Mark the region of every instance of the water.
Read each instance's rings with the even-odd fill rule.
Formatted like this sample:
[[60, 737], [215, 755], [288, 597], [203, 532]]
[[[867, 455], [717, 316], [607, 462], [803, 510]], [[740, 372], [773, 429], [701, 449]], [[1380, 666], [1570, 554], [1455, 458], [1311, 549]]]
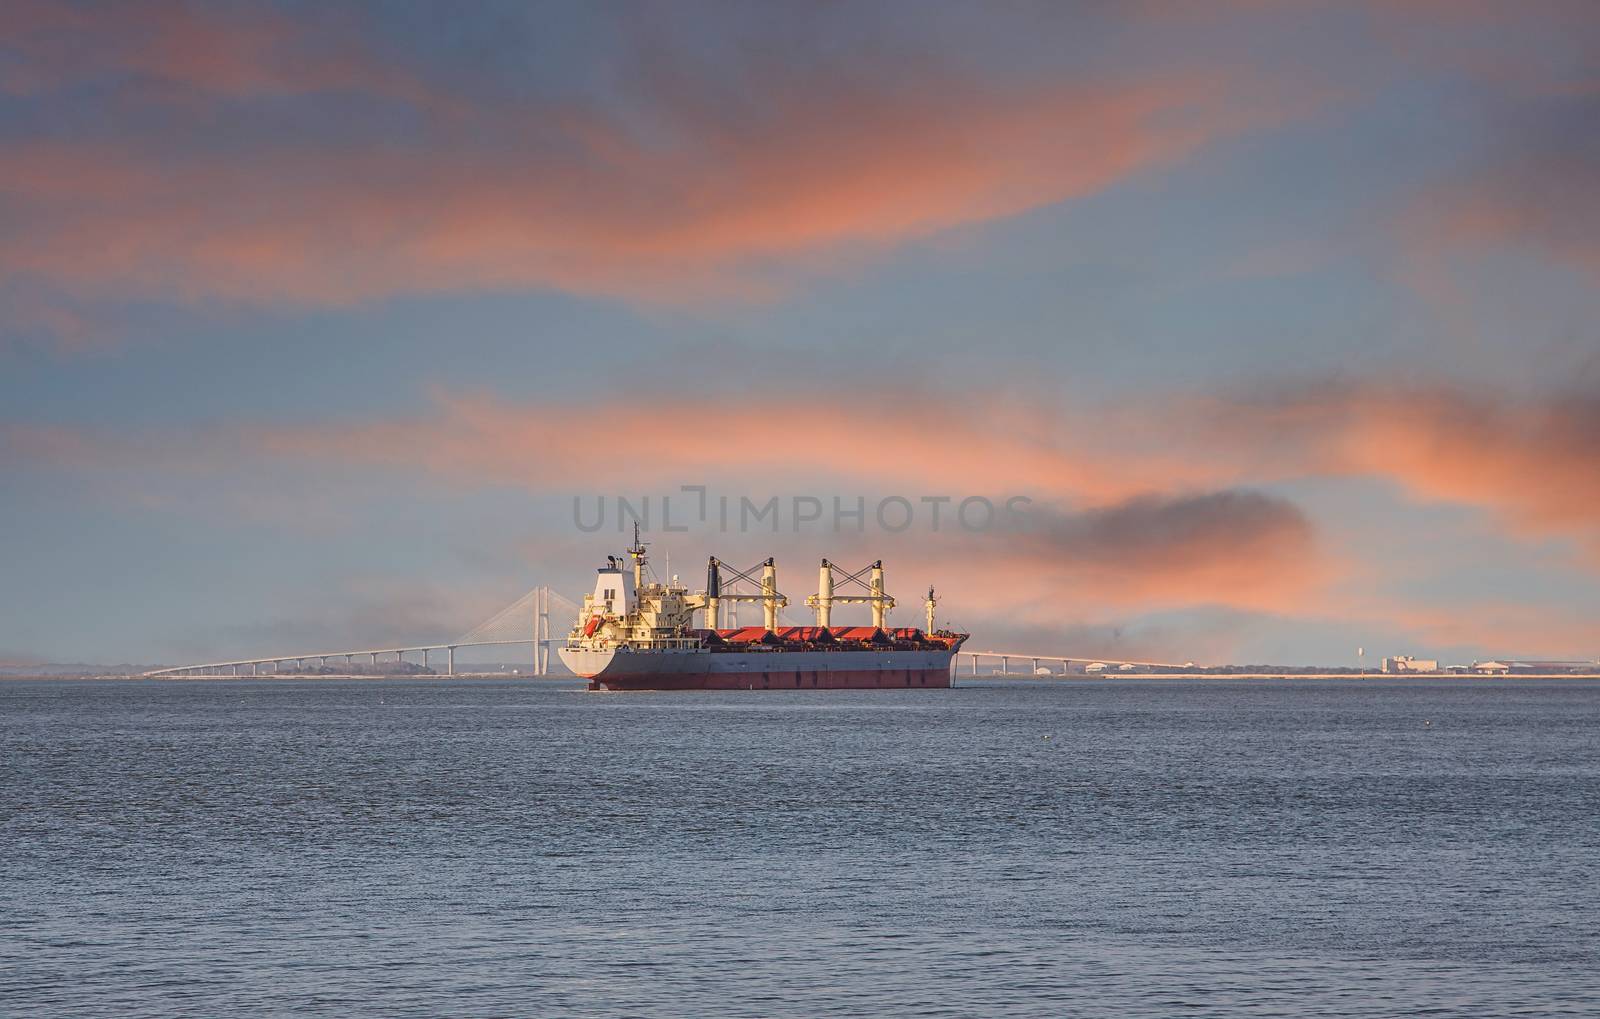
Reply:
[[0, 917], [0, 1014], [11, 1016], [329, 1015], [930, 1016], [1190, 1016], [1599, 1015], [1600, 1005], [1600, 683], [1584, 681], [1105, 681], [974, 685], [952, 691], [596, 695], [532, 682], [401, 681], [0, 682]]

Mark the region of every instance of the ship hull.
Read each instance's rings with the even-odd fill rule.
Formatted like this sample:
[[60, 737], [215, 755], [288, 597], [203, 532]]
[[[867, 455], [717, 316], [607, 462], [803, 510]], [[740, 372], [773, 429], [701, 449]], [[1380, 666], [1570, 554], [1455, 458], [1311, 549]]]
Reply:
[[696, 650], [664, 652], [617, 650], [599, 651], [565, 648], [558, 650], [563, 663], [577, 675], [589, 680], [591, 689], [626, 690], [775, 690], [950, 688], [953, 650], [825, 651], [748, 652]]

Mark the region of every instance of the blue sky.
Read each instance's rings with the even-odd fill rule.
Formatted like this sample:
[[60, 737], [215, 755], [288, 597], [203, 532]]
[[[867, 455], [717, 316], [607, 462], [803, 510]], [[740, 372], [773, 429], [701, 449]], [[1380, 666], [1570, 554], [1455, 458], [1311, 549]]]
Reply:
[[852, 5], [101, 5], [25, 2], [0, 15], [0, 500], [0, 659], [157, 662], [450, 636], [540, 582], [578, 593], [603, 543], [572, 525], [573, 497], [670, 494], [686, 483], [752, 496], [1026, 495], [1040, 510], [1031, 536], [911, 533], [656, 534], [675, 562], [778, 553], [798, 605], [820, 555], [883, 557], [908, 591], [938, 580], [949, 610], [987, 642], [1072, 654], [1341, 663], [1372, 654], [1600, 656], [1600, 382], [1596, 16], [1584, 4]]

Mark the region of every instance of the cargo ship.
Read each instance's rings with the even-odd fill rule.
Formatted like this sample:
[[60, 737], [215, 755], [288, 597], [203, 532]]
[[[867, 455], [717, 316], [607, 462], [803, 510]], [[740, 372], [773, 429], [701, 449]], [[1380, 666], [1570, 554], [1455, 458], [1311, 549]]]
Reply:
[[[779, 614], [789, 601], [778, 589], [776, 565], [771, 558], [745, 571], [710, 557], [705, 591], [693, 594], [670, 577], [665, 582], [648, 579], [646, 550], [635, 531], [634, 544], [626, 550], [629, 561], [611, 555], [598, 571], [593, 592], [585, 596], [576, 622], [559, 654], [564, 664], [596, 690], [766, 690], [942, 688], [951, 686], [951, 660], [969, 635], [935, 627], [935, 593], [931, 586], [925, 600], [925, 628], [890, 628], [886, 619], [896, 601], [886, 593], [881, 559], [853, 572], [821, 559], [818, 589], [805, 603], [814, 611], [815, 625], [779, 626]], [[742, 602], [760, 603], [764, 618], [761, 626], [718, 627], [719, 614]], [[871, 609], [871, 626], [832, 626], [831, 613], [836, 605], [866, 604]], [[744, 594], [734, 591], [741, 581], [756, 590]]]

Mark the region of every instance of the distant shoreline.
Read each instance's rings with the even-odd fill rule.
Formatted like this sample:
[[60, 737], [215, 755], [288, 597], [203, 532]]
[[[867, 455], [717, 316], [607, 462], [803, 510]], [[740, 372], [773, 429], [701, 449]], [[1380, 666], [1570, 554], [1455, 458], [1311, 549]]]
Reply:
[[[963, 672], [954, 675], [955, 687], [991, 679], [1041, 683], [1075, 683], [1132, 680], [1390, 680], [1450, 680], [1479, 683], [1508, 680], [1600, 680], [1600, 672], [1580, 673], [1515, 673], [1500, 675], [1452, 673], [1426, 673], [1274, 672], [1230, 673], [1187, 672], [1087, 674], [1037, 676], [1020, 673], [974, 675]], [[539, 676], [498, 672], [470, 673], [458, 672], [454, 675], [401, 674], [379, 675], [368, 673], [339, 674], [227, 675], [171, 676], [148, 677], [140, 674], [2, 673], [0, 681], [162, 681], [200, 682], [365, 680], [370, 681], [397, 680], [443, 681], [497, 679], [547, 682], [582, 682], [577, 676]]]
[[556, 676], [536, 677], [532, 675], [500, 672], [463, 672], [458, 670], [454, 675], [415, 673], [377, 674], [372, 673], [326, 674], [290, 674], [230, 675], [224, 674], [147, 676], [137, 673], [52, 673], [44, 674], [0, 673], [0, 682], [11, 681], [97, 680], [112, 681], [183, 681], [188, 682], [211, 681], [330, 680], [382, 680], [401, 679], [434, 680], [501, 678], [506, 679], [577, 679], [572, 676]]

